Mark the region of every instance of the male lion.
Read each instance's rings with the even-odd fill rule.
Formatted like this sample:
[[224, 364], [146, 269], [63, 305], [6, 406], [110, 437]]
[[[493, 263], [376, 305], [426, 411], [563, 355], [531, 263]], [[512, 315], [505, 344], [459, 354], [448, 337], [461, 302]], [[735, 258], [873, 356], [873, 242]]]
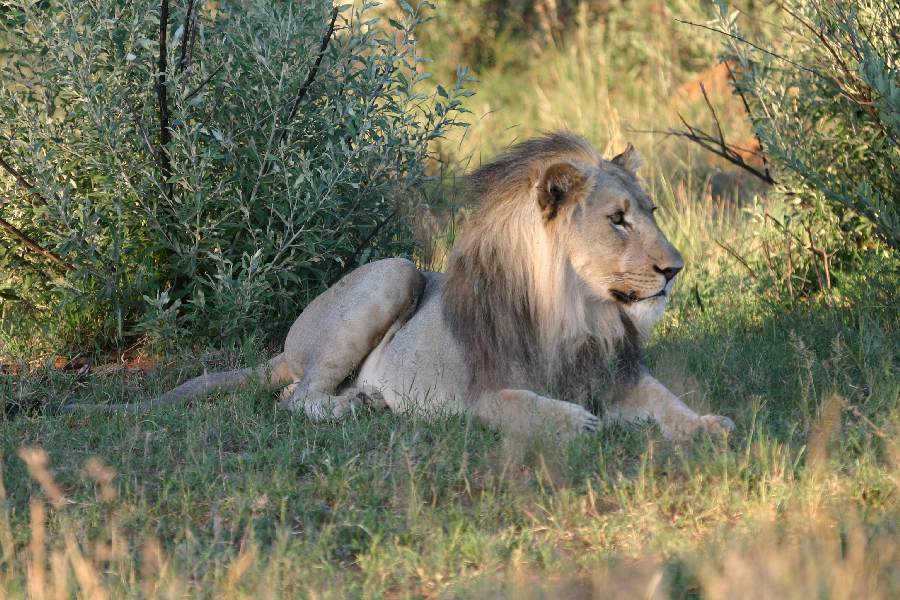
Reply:
[[412, 408], [427, 416], [469, 413], [504, 431], [529, 434], [545, 429], [567, 435], [596, 429], [600, 413], [608, 420], [654, 419], [668, 438], [684, 437], [697, 430], [731, 430], [734, 424], [725, 416], [698, 415], [648, 373], [640, 361], [639, 344], [662, 313], [683, 259], [654, 222], [654, 206], [635, 175], [639, 160], [632, 146], [610, 161], [603, 160], [585, 140], [570, 134], [554, 134], [521, 143], [469, 176], [470, 191], [481, 206], [451, 252], [447, 274], [424, 272], [405, 259], [386, 259], [357, 268], [317, 298], [300, 314], [286, 337], [284, 351], [262, 367], [207, 374], [191, 380], [147, 404], [178, 402], [250, 379], [274, 385], [289, 385], [282, 404], [290, 410], [302, 410], [313, 420], [340, 418], [363, 399], [402, 412]]

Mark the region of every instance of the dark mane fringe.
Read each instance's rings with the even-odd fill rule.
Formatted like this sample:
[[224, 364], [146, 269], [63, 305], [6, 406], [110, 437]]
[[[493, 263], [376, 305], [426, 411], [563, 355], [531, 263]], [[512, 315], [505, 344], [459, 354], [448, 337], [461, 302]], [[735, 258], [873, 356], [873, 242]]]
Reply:
[[541, 357], [533, 312], [527, 296], [514, 293], [515, 286], [511, 284], [503, 268], [503, 261], [494, 255], [482, 255], [476, 245], [468, 252], [452, 257], [444, 290], [444, 317], [451, 331], [466, 351], [473, 374], [473, 386], [479, 389], [491, 387], [493, 383], [518, 379], [515, 371], [535, 364]]
[[526, 191], [534, 182], [542, 167], [552, 162], [572, 160], [595, 164], [601, 159], [594, 149], [582, 138], [573, 134], [563, 133], [554, 133], [520, 142], [492, 161], [471, 173], [467, 178], [469, 189], [475, 199], [482, 202], [505, 198], [511, 193], [520, 193]]
[[472, 394], [483, 390], [520, 386], [540, 391], [564, 394], [572, 391], [572, 385], [610, 388], [615, 381], [632, 378], [639, 365], [638, 335], [631, 321], [621, 313], [621, 335], [612, 340], [586, 332], [577, 339], [568, 338], [549, 348], [541, 335], [540, 313], [535, 301], [541, 290], [533, 275], [533, 236], [540, 221], [529, 222], [529, 211], [534, 211], [532, 190], [542, 171], [549, 165], [566, 160], [596, 164], [601, 160], [590, 145], [579, 137], [568, 134], [552, 134], [516, 145], [503, 155], [472, 173], [468, 179], [469, 192], [480, 207], [456, 244], [450, 257], [444, 291], [444, 316], [450, 330], [465, 350], [473, 373]]

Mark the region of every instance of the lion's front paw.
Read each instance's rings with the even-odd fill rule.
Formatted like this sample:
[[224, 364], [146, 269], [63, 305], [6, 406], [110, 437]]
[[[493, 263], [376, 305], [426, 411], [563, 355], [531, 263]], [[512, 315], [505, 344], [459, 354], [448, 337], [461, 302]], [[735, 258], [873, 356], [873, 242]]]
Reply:
[[735, 429], [735, 424], [730, 418], [723, 416], [711, 414], [707, 414], [700, 417], [699, 419], [701, 428], [711, 433], [722, 435], [726, 435]]
[[584, 433], [596, 432], [599, 425], [599, 418], [581, 406], [573, 403], [561, 402], [560, 404], [563, 408], [564, 415], [559, 432], [565, 437], [569, 438]]
[[668, 439], [674, 441], [686, 441], [699, 431], [704, 431], [718, 435], [726, 435], [732, 431], [735, 427], [733, 421], [727, 417], [718, 415], [708, 414], [709, 415], [698, 416], [676, 421], [668, 421], [660, 424], [664, 435]]

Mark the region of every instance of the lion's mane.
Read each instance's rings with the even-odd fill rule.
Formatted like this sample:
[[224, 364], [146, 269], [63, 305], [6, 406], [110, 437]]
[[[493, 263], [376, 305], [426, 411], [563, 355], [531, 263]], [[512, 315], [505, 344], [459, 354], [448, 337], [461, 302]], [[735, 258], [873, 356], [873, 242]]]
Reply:
[[521, 143], [469, 175], [468, 187], [472, 200], [479, 205], [450, 255], [444, 292], [444, 319], [467, 355], [473, 373], [472, 386], [477, 390], [504, 387], [530, 388], [556, 394], [583, 395], [585, 380], [594, 379], [592, 389], [635, 380], [639, 365], [638, 333], [628, 317], [613, 304], [588, 297], [585, 287], [570, 266], [560, 241], [564, 238], [569, 221], [565, 217], [546, 229], [536, 199], [536, 183], [548, 166], [563, 161], [597, 165], [601, 159], [588, 143], [575, 135], [555, 134]]

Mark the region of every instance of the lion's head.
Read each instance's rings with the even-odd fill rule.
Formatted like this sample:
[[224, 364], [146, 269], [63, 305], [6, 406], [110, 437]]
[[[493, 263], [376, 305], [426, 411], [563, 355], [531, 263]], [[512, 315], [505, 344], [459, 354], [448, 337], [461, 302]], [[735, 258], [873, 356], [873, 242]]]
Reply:
[[[569, 134], [555, 134], [521, 143], [496, 160], [472, 173], [468, 181], [480, 206], [451, 253], [445, 292], [445, 315], [452, 330], [473, 356], [473, 363], [487, 378], [526, 379], [538, 371], [543, 382], [557, 380], [575, 365], [583, 369], [584, 351], [608, 356], [617, 349], [636, 346], [638, 335], [647, 335], [662, 312], [676, 276], [683, 266], [682, 258], [660, 230], [654, 218], [655, 207], [635, 174], [640, 160], [632, 147], [610, 161], [603, 160], [585, 140]], [[505, 363], [518, 364], [516, 377]]]
[[536, 195], [548, 234], [556, 238], [574, 272], [585, 285], [590, 296], [619, 304], [631, 318], [645, 336], [663, 311], [677, 275], [683, 267], [682, 258], [660, 229], [654, 217], [656, 208], [636, 176], [640, 158], [630, 144], [625, 151], [610, 161], [593, 161], [565, 160], [546, 166], [538, 181]]

